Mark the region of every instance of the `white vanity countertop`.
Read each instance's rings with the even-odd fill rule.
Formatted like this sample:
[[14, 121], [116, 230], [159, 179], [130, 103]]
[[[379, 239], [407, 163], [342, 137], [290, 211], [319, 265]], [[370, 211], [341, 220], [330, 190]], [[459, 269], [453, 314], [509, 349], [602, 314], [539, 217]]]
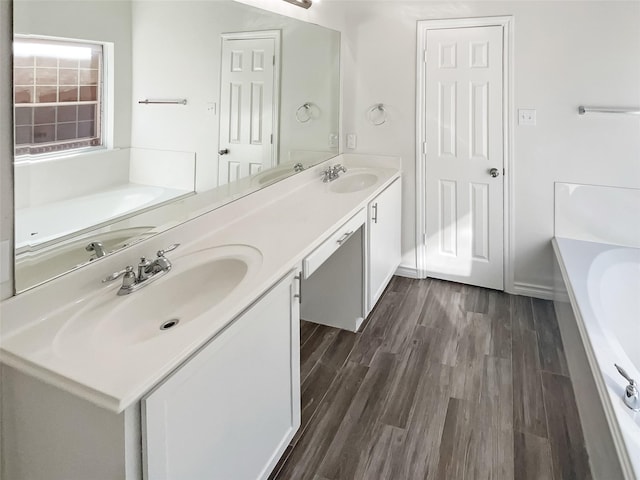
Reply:
[[[139, 399], [168, 374], [186, 360], [307, 256], [338, 228], [364, 207], [379, 193], [400, 176], [400, 160], [396, 157], [381, 157], [361, 155], [342, 155], [204, 215], [171, 230], [54, 281], [0, 303], [0, 359], [6, 364], [115, 412], [121, 412]], [[99, 281], [109, 273], [135, 263], [138, 257], [174, 242], [180, 242], [182, 247], [166, 256], [178, 267], [181, 256], [203, 248], [236, 244], [253, 246], [262, 253], [262, 265], [228, 297], [234, 297], [202, 316], [139, 345], [99, 352], [89, 349], [81, 341], [76, 345], [67, 341], [64, 348], [56, 348], [56, 339], [74, 308], [107, 291], [115, 295], [121, 282], [103, 285]], [[362, 167], [375, 171], [379, 180], [372, 186], [353, 193], [335, 193], [319, 180], [319, 171], [336, 163], [343, 163], [352, 170]], [[154, 283], [142, 289], [129, 295], [153, 295]]]

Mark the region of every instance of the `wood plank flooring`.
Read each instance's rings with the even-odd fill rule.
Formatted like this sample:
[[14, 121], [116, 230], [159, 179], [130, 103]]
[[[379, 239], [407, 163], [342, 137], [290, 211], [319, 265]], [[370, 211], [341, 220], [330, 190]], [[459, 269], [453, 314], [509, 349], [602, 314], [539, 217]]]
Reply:
[[509, 295], [500, 292], [432, 279], [420, 280], [394, 277], [363, 329], [357, 334], [301, 321], [302, 426], [270, 476], [271, 480], [311, 480], [518, 479], [591, 479], [591, 475], [560, 335], [551, 302]]

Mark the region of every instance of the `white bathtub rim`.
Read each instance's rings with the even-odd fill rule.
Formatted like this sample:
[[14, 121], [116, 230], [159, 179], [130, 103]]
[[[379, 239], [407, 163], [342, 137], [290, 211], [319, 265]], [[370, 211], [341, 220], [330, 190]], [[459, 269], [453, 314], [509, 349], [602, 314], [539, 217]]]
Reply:
[[[593, 342], [600, 337], [604, 343], [612, 340], [602, 330], [600, 323], [594, 316], [591, 305], [586, 301], [582, 306], [577, 300], [575, 285], [570, 281], [577, 276], [583, 278], [585, 291], [588, 271], [591, 262], [582, 262], [580, 275], [569, 276], [562, 253], [563, 248], [568, 249], [570, 243], [579, 244], [592, 244], [587, 247], [597, 252], [615, 248], [634, 248], [588, 241], [555, 237], [552, 242], [572, 309], [574, 313], [581, 340], [584, 346], [589, 365], [600, 399], [620, 463], [621, 468], [626, 479], [632, 480], [640, 478], [635, 472], [640, 472], [640, 442], [633, 437], [632, 425], [628, 422], [636, 424], [636, 428], [640, 428], [640, 414], [635, 414], [624, 404], [622, 397], [625, 381], [620, 377], [621, 382], [609, 375], [609, 383], [604, 377], [601, 365], [612, 363], [604, 357], [613, 356], [618, 358], [617, 362], [624, 363], [627, 370], [635, 378], [640, 378], [640, 374], [617, 342], [620, 350], [614, 354], [606, 347], [606, 351], [594, 349]], [[585, 317], [590, 318], [589, 332], [585, 321]], [[634, 455], [628, 450], [635, 444]]]
[[[605, 309], [602, 302], [602, 289], [598, 287], [598, 293], [599, 297], [597, 302], [591, 302], [589, 307], [595, 319], [595, 328], [597, 327], [599, 333], [606, 339], [607, 343], [613, 345], [617, 355], [621, 358], [619, 365], [629, 372], [635, 373], [632, 377], [640, 381], [640, 362], [635, 358], [630, 358], [629, 349], [624, 347], [620, 340], [620, 337], [605, 327], [599, 314]], [[588, 295], [591, 295], [592, 277], [592, 273], [596, 262], [600, 260], [601, 255], [615, 252], [619, 250], [630, 251], [638, 256], [638, 260], [640, 260], [640, 248], [614, 245], [609, 248], [601, 252], [593, 259], [588, 269], [586, 285]], [[621, 314], [614, 312], [614, 317], [622, 316]], [[630, 323], [633, 324], [633, 318]], [[636, 423], [640, 426], [640, 422]]]

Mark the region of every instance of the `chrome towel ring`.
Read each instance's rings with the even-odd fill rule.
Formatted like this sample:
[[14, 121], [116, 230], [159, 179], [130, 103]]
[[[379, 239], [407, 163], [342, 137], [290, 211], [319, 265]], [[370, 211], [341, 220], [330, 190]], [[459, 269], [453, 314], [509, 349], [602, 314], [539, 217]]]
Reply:
[[370, 108], [367, 113], [367, 118], [370, 123], [375, 126], [379, 126], [383, 124], [387, 121], [387, 113], [384, 104], [378, 103]]
[[297, 109], [295, 113], [296, 119], [300, 123], [306, 123], [310, 121], [313, 117], [312, 112], [312, 103], [306, 102]]

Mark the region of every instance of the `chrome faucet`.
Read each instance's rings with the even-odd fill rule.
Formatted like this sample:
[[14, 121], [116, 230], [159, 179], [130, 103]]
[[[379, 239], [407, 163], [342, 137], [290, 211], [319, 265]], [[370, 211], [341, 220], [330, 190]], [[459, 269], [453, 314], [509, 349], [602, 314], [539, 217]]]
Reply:
[[300, 162], [296, 163], [293, 168], [295, 172], [300, 172], [304, 170], [304, 167], [302, 163]]
[[623, 400], [626, 406], [632, 410], [636, 412], [640, 411], [640, 395], [637, 387], [636, 381], [630, 377], [630, 376], [623, 368], [616, 364], [614, 364], [619, 373], [630, 383], [626, 387], [625, 391], [623, 395]]
[[326, 170], [322, 172], [323, 177], [322, 180], [325, 184], [326, 183], [333, 181], [339, 178], [339, 173], [342, 172], [347, 173], [347, 168], [339, 164], [335, 165], [330, 167]]
[[106, 252], [102, 243], [100, 242], [91, 242], [84, 248], [88, 252], [95, 252], [95, 254], [96, 258], [100, 258], [106, 255], [107, 252]]
[[173, 244], [165, 249], [157, 251], [157, 258], [152, 262], [146, 259], [146, 257], [141, 257], [137, 267], [137, 274], [134, 270], [134, 266], [128, 265], [123, 271], [116, 272], [103, 279], [103, 283], [112, 281], [122, 276], [122, 285], [116, 294], [120, 296], [129, 294], [139, 289], [164, 275], [171, 270], [172, 266], [171, 262], [165, 257], [165, 253], [176, 249], [181, 244]]

